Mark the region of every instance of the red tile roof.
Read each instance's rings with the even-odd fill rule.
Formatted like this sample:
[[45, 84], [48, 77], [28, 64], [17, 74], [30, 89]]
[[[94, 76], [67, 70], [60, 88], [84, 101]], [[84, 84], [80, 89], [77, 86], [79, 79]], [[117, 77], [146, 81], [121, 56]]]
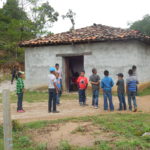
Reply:
[[138, 31], [126, 29], [117, 28], [101, 25], [94, 24], [93, 26], [85, 27], [86, 28], [77, 29], [73, 31], [65, 32], [48, 36], [36, 39], [34, 39], [27, 41], [23, 41], [19, 43], [19, 46], [22, 47], [31, 47], [42, 46], [67, 44], [78, 43], [98, 42], [106, 41], [110, 41], [129, 40], [137, 40], [149, 43], [150, 45], [150, 37], [142, 34]]

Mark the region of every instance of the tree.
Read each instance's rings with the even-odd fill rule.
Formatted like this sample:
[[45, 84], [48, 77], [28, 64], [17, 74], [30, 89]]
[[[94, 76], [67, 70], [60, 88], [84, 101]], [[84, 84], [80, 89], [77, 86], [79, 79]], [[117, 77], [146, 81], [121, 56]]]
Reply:
[[18, 42], [22, 40], [26, 40], [36, 36], [32, 33], [33, 28], [33, 24], [32, 21], [28, 18], [26, 12], [23, 11], [18, 5], [18, 1], [16, 0], [7, 0], [2, 9], [0, 9], [0, 49], [4, 50], [6, 51], [8, 55], [6, 55], [7, 57], [0, 59], [3, 59], [7, 61], [9, 59], [17, 59], [19, 58], [22, 62], [24, 58], [19, 56], [23, 56], [22, 54], [24, 53], [23, 50], [18, 47]]
[[76, 13], [74, 13], [70, 8], [67, 13], [64, 15], [62, 15], [62, 18], [65, 19], [67, 18], [70, 19], [72, 26], [70, 30], [74, 30], [75, 28], [75, 17]]
[[130, 29], [132, 29], [137, 30], [146, 35], [149, 35], [150, 37], [150, 15], [145, 15], [142, 20], [140, 20], [136, 21], [131, 24], [130, 25]]
[[32, 3], [33, 7], [31, 11], [32, 11], [32, 19], [34, 23], [35, 27], [35, 31], [36, 35], [48, 34], [50, 32], [49, 28], [53, 26], [53, 23], [57, 21], [58, 19], [59, 13], [55, 11], [53, 7], [49, 4], [49, 2], [42, 3], [39, 7], [38, 1], [39, 3], [39, 0], [27, 0]]

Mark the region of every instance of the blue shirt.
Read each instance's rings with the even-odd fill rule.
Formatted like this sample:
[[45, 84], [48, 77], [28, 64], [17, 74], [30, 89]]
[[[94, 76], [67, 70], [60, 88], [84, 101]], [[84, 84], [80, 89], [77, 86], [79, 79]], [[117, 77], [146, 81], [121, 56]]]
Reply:
[[127, 82], [128, 91], [135, 92], [137, 91], [137, 87], [138, 81], [136, 76], [130, 76], [128, 77], [126, 82]]
[[112, 87], [113, 87], [114, 83], [111, 77], [107, 76], [106, 76], [102, 79], [101, 84], [101, 88], [105, 91], [111, 91]]
[[57, 79], [56, 80], [56, 86], [57, 86], [60, 91], [61, 89], [61, 81], [60, 80], [62, 79], [59, 78]]

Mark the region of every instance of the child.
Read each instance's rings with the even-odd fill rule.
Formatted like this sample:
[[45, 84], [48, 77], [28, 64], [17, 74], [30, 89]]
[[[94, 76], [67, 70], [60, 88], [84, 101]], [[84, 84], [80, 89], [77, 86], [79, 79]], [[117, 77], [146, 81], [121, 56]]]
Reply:
[[49, 95], [48, 108], [48, 112], [58, 113], [60, 112], [56, 110], [56, 94], [58, 94], [58, 89], [56, 85], [56, 82], [55, 69], [56, 68], [52, 67], [50, 69], [50, 75], [48, 76], [49, 80], [49, 87], [48, 85], [49, 89], [48, 92], [49, 90]]
[[137, 111], [136, 96], [136, 92], [137, 84], [139, 83], [136, 76], [133, 75], [133, 71], [131, 68], [128, 72], [129, 76], [126, 81], [126, 89], [128, 96], [128, 98], [129, 110], [132, 111], [132, 107], [131, 100], [133, 100], [134, 110], [135, 113]]
[[89, 79], [92, 86], [92, 94], [93, 92], [92, 104], [96, 110], [98, 107], [98, 100], [99, 94], [100, 82], [100, 78], [98, 74], [97, 76], [97, 71], [94, 67], [92, 70], [92, 74], [93, 73], [90, 77], [90, 79]]
[[109, 102], [110, 111], [114, 111], [114, 106], [112, 100], [112, 88], [114, 84], [113, 80], [111, 80], [113, 79], [109, 77], [109, 71], [105, 70], [104, 73], [105, 77], [102, 79], [101, 83], [101, 87], [103, 90], [104, 104], [104, 110], [108, 110], [108, 104], [107, 100], [108, 98]]
[[120, 73], [116, 75], [118, 76], [118, 80], [116, 84], [117, 86], [117, 90], [119, 101], [119, 109], [117, 109], [121, 111], [122, 110], [126, 110], [125, 94], [124, 82], [123, 75], [124, 74]]
[[84, 105], [86, 105], [86, 96], [85, 91], [87, 88], [88, 84], [88, 80], [87, 79], [84, 75], [85, 75], [85, 71], [81, 71], [80, 76], [79, 76], [77, 81], [79, 90], [79, 102], [81, 106]]
[[58, 93], [56, 95], [56, 104], [59, 105], [60, 103], [61, 89], [61, 79], [59, 77], [59, 73], [56, 73], [56, 85], [58, 89]]
[[26, 112], [23, 110], [22, 103], [23, 99], [24, 87], [24, 81], [23, 80], [24, 76], [24, 72], [19, 71], [18, 74], [18, 78], [16, 84], [16, 92], [18, 97], [17, 108], [17, 112], [21, 113]]

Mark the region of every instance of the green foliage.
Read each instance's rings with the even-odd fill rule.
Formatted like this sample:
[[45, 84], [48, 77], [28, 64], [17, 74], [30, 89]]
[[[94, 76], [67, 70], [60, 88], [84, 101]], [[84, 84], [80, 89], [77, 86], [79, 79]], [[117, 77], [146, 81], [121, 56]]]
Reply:
[[55, 11], [53, 7], [48, 3], [50, 2], [46, 2], [41, 4], [40, 5], [39, 0], [29, 0], [27, 1], [31, 2], [33, 6], [31, 10], [34, 24], [35, 29], [34, 27], [34, 30], [35, 34], [39, 36], [39, 35], [48, 34], [49, 32], [52, 33], [47, 29], [50, 28], [53, 24], [53, 23], [57, 21], [58, 19], [59, 13]]
[[59, 146], [58, 149], [59, 150], [72, 150], [71, 145], [67, 142], [69, 141], [61, 141]]
[[18, 146], [19, 148], [23, 148], [27, 146], [30, 146], [32, 142], [28, 136], [20, 136], [18, 139]]
[[21, 131], [23, 131], [24, 128], [25, 127], [16, 120], [13, 120], [12, 123], [12, 128], [14, 132]]
[[150, 14], [149, 16], [148, 14], [144, 16], [142, 20], [139, 20], [134, 22], [130, 25], [130, 29], [138, 30], [139, 31], [146, 35], [149, 35], [150, 37]]
[[1, 124], [0, 127], [0, 139], [3, 138], [3, 128]]
[[24, 62], [24, 51], [23, 49], [18, 47], [18, 44], [20, 41], [27, 40], [34, 38], [37, 36], [41, 36], [43, 34], [47, 34], [51, 31], [47, 31], [46, 27], [47, 28], [49, 28], [57, 19], [59, 14], [54, 9], [48, 2], [44, 3], [40, 4], [42, 5], [37, 4], [38, 0], [30, 0], [36, 7], [33, 6], [32, 10], [30, 10], [30, 14], [31, 12], [34, 14], [32, 14], [29, 19], [29, 14], [28, 14], [23, 10], [24, 9], [19, 7], [18, 0], [7, 0], [3, 7], [3, 8], [0, 9], [0, 50], [3, 50], [7, 52], [7, 55], [3, 56], [0, 57], [0, 65], [5, 63], [9, 61], [13, 61]]
[[76, 13], [74, 13], [70, 8], [67, 13], [64, 15], [62, 15], [63, 20], [64, 19], [68, 18], [71, 22], [72, 26], [70, 30], [74, 30], [75, 28], [75, 19]]

